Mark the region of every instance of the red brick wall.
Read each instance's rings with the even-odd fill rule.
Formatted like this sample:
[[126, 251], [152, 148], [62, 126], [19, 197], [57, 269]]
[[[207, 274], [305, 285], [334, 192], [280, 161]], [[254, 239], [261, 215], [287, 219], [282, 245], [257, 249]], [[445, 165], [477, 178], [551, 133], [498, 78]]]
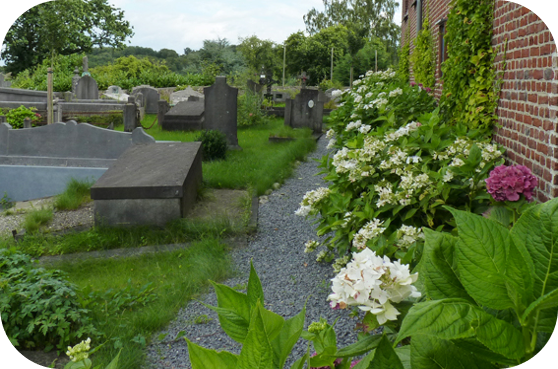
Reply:
[[506, 147], [508, 151], [507, 156], [510, 164], [520, 164], [529, 167], [539, 179], [539, 190], [536, 196], [542, 201], [558, 196], [558, 137], [556, 132], [557, 126], [558, 95], [556, 46], [552, 35], [547, 27], [539, 17], [528, 9], [515, 3], [501, 0], [496, 0], [495, 8], [493, 45], [501, 49], [497, 61], [499, 65], [503, 55], [503, 48], [506, 38], [508, 42], [506, 61], [507, 65], [498, 108], [499, 123], [503, 127], [496, 130], [495, 141]]
[[[507, 65], [498, 108], [499, 123], [502, 127], [495, 130], [494, 141], [507, 148], [508, 164], [521, 164], [529, 167], [539, 179], [538, 199], [542, 201], [558, 196], [558, 122], [557, 118], [558, 106], [558, 57], [553, 36], [542, 20], [528, 9], [515, 3], [502, 0], [495, 0], [493, 45], [500, 50], [495, 64], [500, 68], [503, 55], [503, 49], [506, 38], [508, 42], [506, 60]], [[435, 24], [441, 19], [448, 17], [450, 0], [423, 0], [423, 15], [428, 7], [437, 58], [439, 58], [439, 27]], [[402, 36], [409, 27], [411, 40], [416, 39], [416, 6], [411, 5], [415, 0], [409, 0], [408, 13], [403, 14]], [[438, 85], [435, 91], [436, 98], [441, 94], [441, 82], [438, 67], [436, 75]]]

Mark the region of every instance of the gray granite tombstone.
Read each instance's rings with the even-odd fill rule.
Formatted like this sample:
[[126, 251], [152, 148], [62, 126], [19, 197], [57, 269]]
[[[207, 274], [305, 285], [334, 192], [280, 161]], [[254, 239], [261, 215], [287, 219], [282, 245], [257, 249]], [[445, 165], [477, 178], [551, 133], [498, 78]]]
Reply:
[[79, 69], [76, 67], [74, 71], [74, 75], [72, 78], [72, 93], [75, 95], [77, 91], [77, 86], [80, 79], [79, 73]]
[[88, 75], [83, 75], [79, 80], [77, 84], [76, 91], [76, 95], [77, 99], [95, 100], [99, 99], [98, 86], [96, 81], [92, 77]]
[[168, 112], [170, 108], [169, 103], [165, 100], [161, 99], [158, 103], [158, 111], [157, 115], [158, 125], [162, 127], [165, 118], [165, 114], [168, 113]]
[[319, 100], [319, 94], [318, 90], [308, 89], [301, 89], [300, 93], [294, 99], [287, 99], [285, 111], [285, 125], [295, 128], [309, 128], [313, 130], [313, 132], [320, 133], [322, 132], [323, 119], [323, 102]]
[[191, 97], [197, 97], [203, 99], [204, 95], [192, 89], [193, 88], [189, 86], [185, 89], [180, 91], [174, 92], [171, 94], [170, 99], [171, 103], [175, 105], [182, 101], [186, 101]]
[[0, 115], [0, 124], [5, 123], [7, 123], [6, 116], [2, 115]]
[[160, 99], [160, 95], [158, 91], [154, 88], [150, 86], [143, 85], [139, 86], [133, 88], [131, 95], [136, 96], [141, 93], [143, 96], [143, 105], [141, 105], [145, 107], [145, 114], [158, 114], [158, 102]]
[[121, 155], [118, 159], [91, 188], [91, 197], [94, 201], [95, 224], [99, 225], [116, 226], [147, 225], [165, 226], [169, 221], [185, 217], [194, 204], [197, 196], [197, 191], [202, 182], [201, 142], [172, 143], [158, 143], [150, 145], [133, 145]]
[[32, 128], [32, 123], [30, 118], [25, 118], [23, 124], [23, 128], [27, 129], [28, 128]]
[[203, 124], [203, 129], [208, 130], [218, 130], [224, 133], [227, 137], [227, 142], [230, 149], [240, 149], [237, 137], [237, 103], [238, 89], [227, 85], [225, 76], [217, 76], [214, 85], [204, 88], [205, 100], [205, 120]]
[[201, 130], [204, 126], [204, 117], [205, 105], [203, 101], [196, 97], [190, 97], [188, 101], [184, 101], [180, 102], [166, 113], [163, 120], [162, 129], [168, 131], [173, 131], [178, 130], [182, 131]]
[[139, 127], [140, 123], [138, 119], [138, 108], [135, 102], [133, 97], [130, 97], [128, 103], [124, 106], [123, 113], [124, 128], [124, 132], [132, 132], [135, 128]]
[[0, 87], [11, 87], [11, 81], [6, 81], [5, 79], [5, 75], [1, 73], [0, 74]]

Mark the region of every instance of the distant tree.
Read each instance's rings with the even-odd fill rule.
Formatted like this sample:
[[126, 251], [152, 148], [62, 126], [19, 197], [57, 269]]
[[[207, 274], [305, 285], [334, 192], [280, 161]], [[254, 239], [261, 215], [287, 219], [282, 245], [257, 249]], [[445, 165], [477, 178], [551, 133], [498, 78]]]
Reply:
[[353, 74], [355, 79], [369, 71], [374, 69], [376, 64], [376, 51], [377, 55], [378, 70], [384, 70], [391, 66], [390, 55], [387, 53], [385, 44], [378, 39], [374, 39], [366, 42], [365, 46], [354, 55], [347, 54], [335, 65], [334, 72], [334, 80], [341, 82], [345, 85], [349, 85], [350, 75], [350, 67], [354, 67]]
[[101, 46], [122, 47], [126, 38], [133, 35], [132, 28], [128, 21], [124, 20], [124, 12], [108, 4], [107, 0], [58, 0], [42, 3], [32, 8], [19, 17], [7, 33], [2, 49], [2, 58], [6, 65], [6, 70], [14, 75], [24, 70], [37, 65], [47, 58], [54, 60], [55, 54], [66, 55], [85, 52], [90, 52], [93, 46]]
[[350, 28], [357, 29], [364, 29], [369, 37], [374, 37], [380, 40], [386, 44], [387, 51], [392, 55], [392, 62], [397, 61], [397, 43], [399, 38], [400, 28], [393, 21], [395, 10], [398, 4], [395, 0], [323, 0], [324, 6], [324, 11], [319, 11], [313, 8], [303, 17], [307, 31], [310, 35], [314, 35], [322, 29], [330, 27], [337, 24], [343, 24]]
[[277, 45], [273, 42], [269, 40], [262, 40], [254, 35], [249, 37], [239, 39], [240, 43], [238, 46], [239, 51], [245, 59], [247, 65], [252, 73], [259, 74], [263, 65], [267, 69], [272, 71], [277, 75], [281, 69], [282, 64], [277, 52]]

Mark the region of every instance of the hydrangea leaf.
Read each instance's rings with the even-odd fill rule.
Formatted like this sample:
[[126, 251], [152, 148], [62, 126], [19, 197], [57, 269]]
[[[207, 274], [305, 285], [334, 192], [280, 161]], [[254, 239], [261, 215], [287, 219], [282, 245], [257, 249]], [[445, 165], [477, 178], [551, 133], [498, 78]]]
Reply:
[[267, 333], [265, 329], [264, 320], [261, 313], [263, 308], [258, 301], [256, 308], [253, 311], [251, 316], [249, 329], [242, 349], [238, 361], [238, 369], [274, 369], [273, 360], [273, 350]]
[[[533, 271], [533, 294], [535, 299], [540, 299], [558, 289], [558, 199], [554, 199], [546, 203], [535, 206], [526, 211], [512, 228], [511, 233], [518, 248], [524, 248], [530, 257], [525, 261]], [[555, 311], [553, 316], [556, 317]]]
[[383, 335], [381, 340], [377, 348], [373, 359], [368, 368], [381, 369], [404, 369], [403, 365], [399, 357], [396, 353], [386, 335]]
[[502, 310], [514, 307], [514, 303], [508, 294], [507, 282], [509, 278], [505, 275], [506, 267], [506, 245], [509, 241], [509, 231], [499, 224], [474, 214], [449, 208], [455, 218], [459, 235], [459, 240], [456, 245], [456, 251], [455, 255], [459, 274], [459, 279], [470, 296], [480, 304], [493, 309]]
[[424, 227], [425, 240], [423, 256], [421, 260], [421, 268], [419, 274], [423, 280], [428, 294], [432, 299], [457, 298], [462, 298], [468, 300], [472, 299], [467, 293], [457, 276], [456, 265], [454, 258], [455, 246], [457, 242], [457, 238], [447, 233], [436, 232]]
[[248, 332], [249, 322], [241, 316], [234, 311], [229, 309], [225, 309], [218, 307], [213, 306], [202, 303], [206, 307], [214, 311], [218, 314], [219, 320], [221, 327], [230, 338], [240, 343], [244, 343], [244, 341]]
[[248, 300], [252, 309], [255, 307], [258, 300], [264, 305], [264, 294], [261, 282], [254, 268], [252, 260], [251, 259], [250, 266], [250, 272], [249, 279], [247, 287], [247, 292]]
[[189, 356], [192, 367], [192, 369], [204, 369], [208, 368], [219, 369], [237, 369], [236, 363], [237, 365], [238, 356], [225, 351], [218, 352], [214, 350], [204, 348], [193, 343], [185, 338], [187, 343]]
[[293, 317], [285, 321], [277, 337], [270, 341], [274, 351], [274, 365], [278, 368], [283, 368], [286, 360], [290, 353], [293, 347], [301, 336], [304, 326], [306, 307], [304, 307], [300, 313]]
[[381, 335], [376, 335], [370, 334], [364, 338], [354, 343], [339, 350], [336, 355], [340, 358], [351, 357], [359, 356], [364, 354], [377, 347], [381, 339]]
[[495, 369], [499, 367], [474, 356], [471, 351], [460, 349], [454, 342], [431, 336], [426, 336], [418, 335], [411, 341], [411, 364], [413, 369]]

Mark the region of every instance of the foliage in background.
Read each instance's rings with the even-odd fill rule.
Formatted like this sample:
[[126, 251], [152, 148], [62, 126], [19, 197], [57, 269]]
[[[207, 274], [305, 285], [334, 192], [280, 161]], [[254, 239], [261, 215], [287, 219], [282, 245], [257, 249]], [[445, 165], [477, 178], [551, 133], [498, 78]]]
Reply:
[[64, 192], [56, 196], [54, 202], [54, 207], [58, 210], [74, 210], [80, 207], [84, 203], [91, 201], [90, 194], [90, 190], [91, 186], [95, 183], [95, 179], [85, 180], [79, 180], [72, 178], [66, 185]]
[[436, 57], [428, 13], [426, 13], [423, 23], [422, 28], [418, 33], [414, 43], [415, 46], [411, 55], [410, 60], [413, 70], [413, 74], [415, 82], [423, 85], [426, 87], [433, 88], [436, 83], [435, 72], [436, 74]]
[[7, 72], [12, 72], [14, 76], [22, 71], [35, 67], [46, 59], [52, 59], [56, 55], [64, 55], [79, 54], [90, 51], [93, 46], [100, 46], [123, 47], [125, 39], [133, 35], [132, 28], [124, 18], [124, 12], [112, 6], [105, 0], [57, 0], [42, 3], [33, 7], [18, 18], [7, 33], [3, 46], [2, 58], [6, 64], [5, 68]]
[[216, 130], [202, 130], [196, 138], [196, 141], [201, 141], [202, 145], [202, 156], [204, 161], [223, 160], [226, 158], [227, 148], [227, 140], [226, 136], [223, 132]]
[[83, 337], [96, 336], [98, 333], [88, 316], [89, 312], [79, 304], [75, 286], [67, 281], [64, 273], [56, 270], [47, 270], [34, 266], [29, 256], [7, 249], [0, 249], [0, 310], [3, 326], [12, 344], [22, 349], [44, 349], [48, 351], [56, 348], [62, 352], [69, 344]]
[[398, 75], [402, 83], [405, 84], [409, 83], [410, 79], [410, 27], [407, 27], [407, 31], [405, 35], [405, 42], [402, 46], [399, 53]]
[[[59, 55], [54, 58], [53, 67], [53, 85], [54, 91], [63, 92], [72, 90], [72, 79], [75, 68], [81, 69], [82, 65], [82, 61], [84, 54], [76, 54], [70, 55]], [[12, 87], [16, 88], [47, 91], [47, 70], [51, 65], [51, 60], [45, 59], [35, 67], [31, 67], [19, 73], [12, 83]]]
[[18, 108], [10, 109], [6, 114], [6, 120], [14, 129], [23, 128], [25, 118], [30, 118], [32, 123], [35, 123], [42, 120], [42, 118], [37, 112], [35, 114], [36, 108], [30, 107], [32, 108], [27, 108], [22, 105]]
[[365, 74], [367, 71], [375, 69], [376, 61], [376, 50], [377, 52], [377, 59], [378, 70], [387, 70], [392, 64], [391, 58], [386, 49], [386, 47], [379, 39], [375, 38], [375, 39], [366, 41], [362, 48], [358, 49], [354, 55], [346, 54], [342, 57], [340, 61], [335, 64], [334, 69], [334, 79], [341, 82], [345, 86], [349, 86], [350, 74], [350, 67], [353, 66], [353, 78], [356, 79]]
[[[268, 70], [272, 71], [275, 76], [282, 75], [282, 71], [283, 49], [270, 40], [261, 40], [255, 35], [248, 37], [239, 39], [240, 43], [237, 48], [245, 60], [249, 71], [259, 76], [263, 65]], [[259, 77], [255, 79], [257, 83]], [[281, 55], [278, 54], [281, 50]]]
[[106, 128], [112, 123], [115, 127], [123, 125], [123, 115], [122, 111], [117, 111], [113, 112], [109, 112], [109, 114], [97, 115], [90, 115], [88, 116], [80, 115], [72, 117], [69, 117], [69, 119], [74, 120], [79, 123], [89, 123], [89, 124]]
[[497, 120], [496, 112], [500, 83], [497, 78], [498, 74], [494, 63], [496, 54], [492, 47], [494, 1], [490, 0], [454, 0], [446, 25], [447, 31], [445, 37], [448, 53], [447, 59], [442, 65], [443, 78], [444, 82], [440, 105], [446, 117], [454, 122], [460, 122], [471, 128], [479, 128], [490, 131]]
[[261, 108], [263, 102], [263, 98], [261, 94], [255, 93], [249, 90], [245, 90], [244, 94], [239, 94], [238, 98], [237, 111], [237, 123], [239, 127], [246, 127], [264, 123], [266, 119], [265, 115]]
[[395, 10], [398, 4], [393, 0], [323, 0], [324, 11], [319, 11], [313, 8], [303, 17], [307, 31], [311, 36], [321, 31], [322, 29], [341, 24], [349, 27], [354, 26], [365, 29], [368, 37], [380, 39], [385, 46], [387, 51], [390, 56], [390, 64], [396, 64], [397, 54], [397, 43], [400, 33], [400, 27], [393, 22]]

